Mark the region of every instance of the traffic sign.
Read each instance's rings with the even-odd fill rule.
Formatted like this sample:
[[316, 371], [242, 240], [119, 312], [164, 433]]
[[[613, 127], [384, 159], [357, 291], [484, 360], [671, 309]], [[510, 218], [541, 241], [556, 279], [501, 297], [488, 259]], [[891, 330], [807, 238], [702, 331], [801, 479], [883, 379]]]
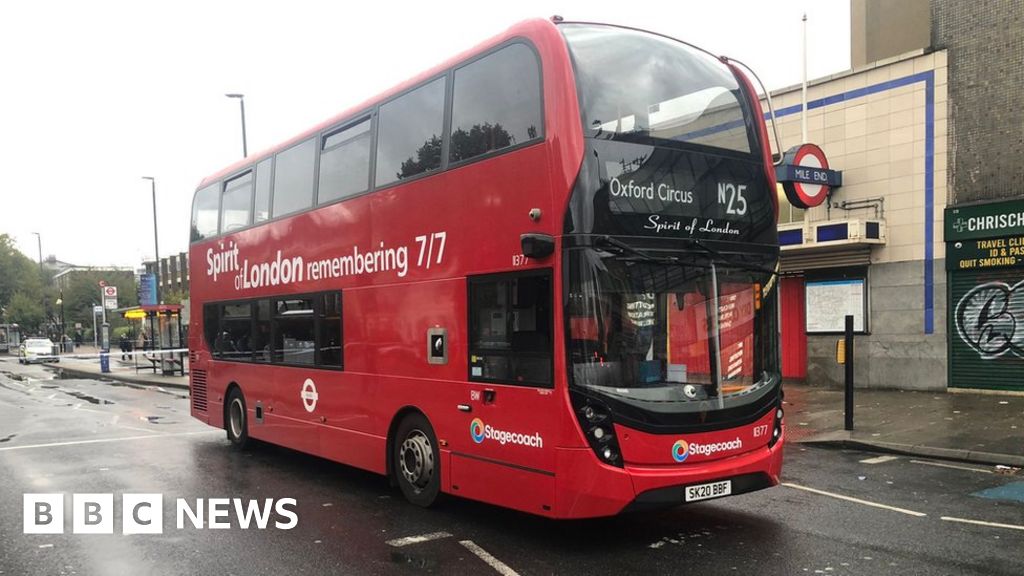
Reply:
[[103, 294], [105, 298], [115, 298], [116, 300], [117, 294], [117, 286], [105, 286], [103, 289]]

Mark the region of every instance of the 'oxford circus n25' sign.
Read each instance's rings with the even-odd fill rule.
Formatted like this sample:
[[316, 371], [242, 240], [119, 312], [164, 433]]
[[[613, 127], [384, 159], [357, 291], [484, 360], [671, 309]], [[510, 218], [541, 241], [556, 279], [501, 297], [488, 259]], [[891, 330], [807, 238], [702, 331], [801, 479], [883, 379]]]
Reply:
[[802, 144], [787, 150], [782, 164], [776, 167], [776, 179], [783, 187], [789, 202], [799, 208], [805, 209], [820, 205], [826, 200], [832, 187], [842, 186], [842, 172], [829, 169], [828, 161], [821, 148], [813, 144]]

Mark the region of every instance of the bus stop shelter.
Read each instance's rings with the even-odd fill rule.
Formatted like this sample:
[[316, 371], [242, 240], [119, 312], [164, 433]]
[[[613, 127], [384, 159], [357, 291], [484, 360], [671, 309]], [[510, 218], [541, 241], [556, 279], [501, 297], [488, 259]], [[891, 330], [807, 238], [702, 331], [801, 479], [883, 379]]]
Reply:
[[186, 375], [185, 359], [187, 354], [182, 326], [182, 305], [164, 305], [141, 306], [123, 310], [122, 315], [126, 320], [141, 322], [141, 331], [144, 336], [143, 349], [133, 354], [136, 370], [151, 370], [167, 375]]

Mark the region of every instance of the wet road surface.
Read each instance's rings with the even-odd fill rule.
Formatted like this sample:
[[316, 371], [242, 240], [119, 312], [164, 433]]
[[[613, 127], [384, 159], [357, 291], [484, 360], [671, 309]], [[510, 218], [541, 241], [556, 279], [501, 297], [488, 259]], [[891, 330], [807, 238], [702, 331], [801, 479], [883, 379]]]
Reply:
[[[0, 361], [0, 574], [673, 574], [1024, 574], [1024, 473], [1008, 475], [983, 466], [789, 445], [783, 487], [669, 510], [591, 521], [551, 521], [451, 497], [429, 511], [410, 506], [382, 477], [265, 444], [243, 453], [230, 449], [222, 433], [190, 419], [186, 394], [86, 380], [54, 379], [46, 368]], [[271, 499], [294, 498], [298, 522], [293, 530], [274, 529], [273, 524], [288, 518], [271, 512], [267, 529], [241, 529], [232, 511], [229, 529], [195, 528], [186, 517], [183, 529], [176, 527], [176, 499], [184, 499], [192, 509], [211, 498]], [[24, 493], [65, 493], [65, 534], [22, 534]], [[71, 534], [73, 493], [114, 493], [114, 534]], [[163, 534], [123, 535], [122, 493], [163, 494]]]

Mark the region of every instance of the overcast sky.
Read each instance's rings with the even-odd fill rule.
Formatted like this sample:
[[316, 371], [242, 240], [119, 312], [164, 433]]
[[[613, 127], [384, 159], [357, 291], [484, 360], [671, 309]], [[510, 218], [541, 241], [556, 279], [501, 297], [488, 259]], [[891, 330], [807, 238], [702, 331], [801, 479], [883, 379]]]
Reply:
[[76, 264], [136, 266], [153, 255], [153, 220], [149, 176], [156, 178], [160, 254], [187, 251], [190, 204], [196, 183], [242, 157], [239, 103], [224, 96], [228, 92], [245, 93], [249, 152], [266, 149], [524, 19], [559, 14], [570, 20], [605, 21], [653, 30], [744, 61], [755, 69], [770, 89], [800, 83], [801, 14], [808, 13], [808, 67], [810, 79], [849, 69], [849, 0], [552, 1], [466, 2], [222, 1], [129, 2], [38, 0], [0, 3], [0, 232], [15, 236], [22, 251], [37, 259], [36, 231], [42, 235], [42, 253]]

